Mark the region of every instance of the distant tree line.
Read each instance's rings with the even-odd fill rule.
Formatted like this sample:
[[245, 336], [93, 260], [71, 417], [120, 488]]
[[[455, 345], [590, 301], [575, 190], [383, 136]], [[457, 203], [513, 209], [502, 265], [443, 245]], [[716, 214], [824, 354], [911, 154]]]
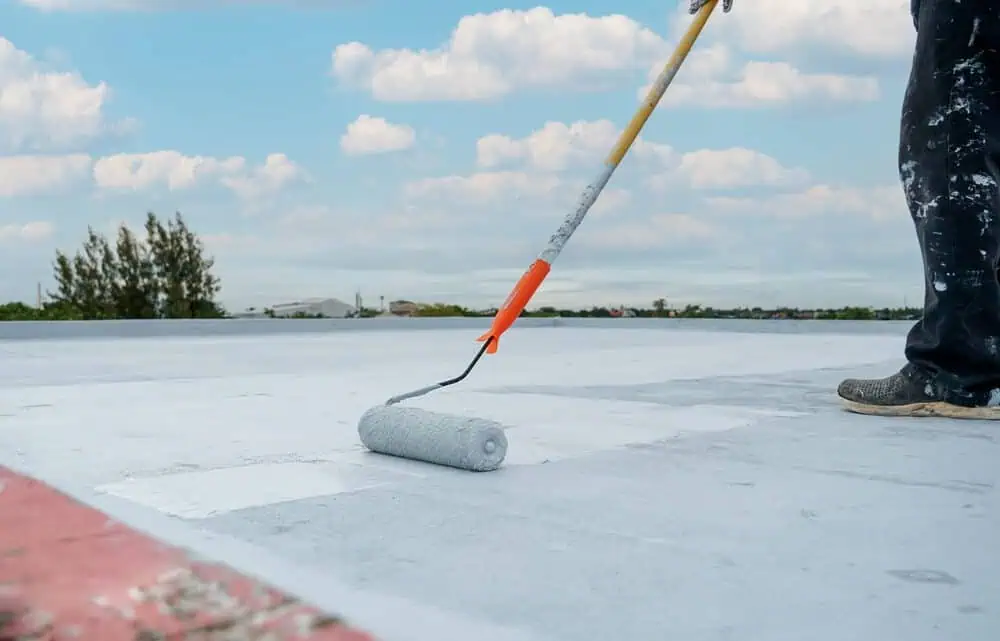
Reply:
[[[837, 320], [916, 320], [923, 310], [917, 308], [875, 308], [856, 306], [821, 309], [805, 309], [785, 307], [770, 309], [758, 307], [744, 307], [727, 309], [690, 305], [677, 309], [668, 309], [664, 299], [657, 299], [651, 308], [594, 306], [586, 309], [559, 308], [551, 306], [544, 306], [523, 311], [521, 317], [615, 318], [622, 317], [651, 318], [754, 319]], [[438, 304], [419, 306], [414, 316], [427, 317], [492, 317], [497, 309], [477, 310], [451, 304]]]
[[[0, 304], [0, 321], [226, 318], [227, 312], [215, 299], [221, 288], [219, 278], [213, 274], [214, 259], [206, 255], [202, 241], [189, 227], [180, 212], [164, 222], [151, 212], [146, 217], [141, 238], [123, 223], [112, 241], [90, 228], [80, 249], [71, 256], [57, 250], [53, 264], [55, 288], [39, 308], [19, 302]], [[921, 310], [915, 308], [879, 309], [855, 306], [836, 309], [750, 308], [720, 309], [691, 304], [672, 310], [665, 298], [657, 298], [649, 308], [594, 306], [588, 309], [572, 309], [544, 306], [523, 312], [522, 316], [531, 317], [765, 319], [880, 320], [910, 320], [919, 318]], [[414, 315], [424, 317], [492, 317], [496, 309], [478, 310], [447, 303], [417, 305]], [[364, 307], [354, 317], [366, 318], [381, 315], [379, 310]], [[301, 313], [290, 318], [321, 318], [321, 315]], [[273, 310], [265, 309], [264, 316], [274, 317]]]

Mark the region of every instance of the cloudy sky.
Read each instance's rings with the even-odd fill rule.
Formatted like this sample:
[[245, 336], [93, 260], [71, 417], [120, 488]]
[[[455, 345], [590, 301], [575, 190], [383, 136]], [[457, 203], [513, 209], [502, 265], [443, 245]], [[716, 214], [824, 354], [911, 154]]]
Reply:
[[[138, 225], [147, 211], [184, 214], [217, 259], [224, 301], [232, 310], [305, 296], [405, 298], [486, 306], [498, 304], [574, 204], [634, 111], [645, 88], [691, 20], [680, 1], [578, 0], [537, 4], [478, 0], [0, 0], [0, 300], [34, 300], [36, 283], [49, 286], [53, 251], [77, 247], [88, 225], [110, 232], [120, 223]], [[716, 13], [661, 105], [536, 298], [538, 305], [649, 304], [660, 296], [674, 304], [839, 306], [916, 304], [922, 291], [919, 255], [896, 177], [898, 113], [914, 37], [905, 0], [737, 0], [732, 14]]]

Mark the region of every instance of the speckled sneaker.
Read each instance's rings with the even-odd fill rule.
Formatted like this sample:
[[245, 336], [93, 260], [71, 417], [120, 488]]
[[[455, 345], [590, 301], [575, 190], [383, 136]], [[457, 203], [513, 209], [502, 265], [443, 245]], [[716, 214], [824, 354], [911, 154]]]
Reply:
[[847, 411], [868, 415], [918, 417], [942, 417], [964, 419], [1000, 420], [1000, 388], [983, 393], [961, 392], [947, 392], [927, 375], [911, 364], [907, 364], [897, 373], [881, 379], [846, 379], [838, 386], [838, 394], [845, 402]]

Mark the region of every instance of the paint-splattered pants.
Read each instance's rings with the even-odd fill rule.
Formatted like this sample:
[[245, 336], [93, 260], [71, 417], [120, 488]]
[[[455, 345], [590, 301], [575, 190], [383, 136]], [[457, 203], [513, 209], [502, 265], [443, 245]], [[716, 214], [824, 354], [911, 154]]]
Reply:
[[907, 359], [937, 376], [943, 385], [958, 392], [1000, 385], [1000, 187], [1000, 0], [912, 0], [918, 37], [902, 113], [899, 157], [901, 178], [923, 256], [926, 287], [924, 317], [910, 331], [906, 348]]

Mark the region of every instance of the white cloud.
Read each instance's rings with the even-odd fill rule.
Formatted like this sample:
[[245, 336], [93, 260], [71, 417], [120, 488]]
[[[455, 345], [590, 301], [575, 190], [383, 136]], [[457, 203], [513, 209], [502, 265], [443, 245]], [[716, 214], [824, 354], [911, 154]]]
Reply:
[[695, 189], [729, 189], [756, 186], [777, 186], [801, 184], [808, 180], [809, 174], [805, 170], [797, 168], [787, 168], [774, 158], [754, 150], [743, 148], [732, 148], [720, 150], [706, 149], [685, 153], [675, 169], [664, 172], [654, 177], [651, 182], [654, 187], [665, 187], [677, 181], [681, 182]]
[[[803, 101], [831, 100], [840, 102], [873, 101], [880, 97], [878, 78], [828, 73], [807, 73], [786, 62], [737, 61], [727, 45], [717, 44], [712, 46], [694, 50], [685, 64], [684, 70], [666, 92], [662, 100], [663, 106], [737, 107], [741, 108], [774, 106]], [[652, 82], [662, 70], [662, 62], [657, 62], [650, 67], [648, 74], [649, 83], [636, 93], [640, 100], [645, 98]]]
[[33, 195], [57, 191], [87, 179], [92, 165], [92, 159], [86, 154], [75, 154], [71, 155], [45, 156], [40, 155], [0, 156], [0, 197], [9, 197]]
[[[672, 50], [672, 45], [642, 24], [623, 15], [555, 14], [545, 6], [526, 10], [501, 10], [462, 17], [447, 42], [432, 50], [390, 49], [375, 51], [361, 42], [342, 43], [333, 53], [332, 74], [346, 85], [367, 90], [379, 101], [451, 100], [464, 101], [495, 99], [519, 89], [545, 87], [601, 88], [612, 75], [639, 68], [650, 69], [651, 82]], [[717, 17], [684, 66], [683, 82], [675, 83], [665, 98], [667, 104], [741, 107], [777, 104], [803, 99], [872, 100], [878, 97], [878, 81], [873, 77], [803, 71], [786, 61], [735, 60], [728, 47], [735, 44], [749, 54], [772, 54], [817, 46], [867, 55], [897, 57], [912, 46], [912, 28], [906, 8], [908, 0], [835, 0], [819, 3], [788, 3], [784, 0], [747, 2], [731, 14]], [[674, 31], [685, 29], [691, 20], [679, 6]]]
[[[499, 245], [515, 238], [537, 250], [566, 214], [575, 208], [590, 176], [578, 170], [583, 164], [595, 169], [618, 137], [620, 129], [609, 120], [546, 123], [543, 127], [520, 138], [502, 134], [490, 134], [479, 139], [476, 146], [478, 171], [466, 175], [456, 174], [415, 180], [405, 185], [403, 197], [409, 209], [404, 219], [413, 230], [417, 227], [451, 228], [451, 234], [478, 235]], [[716, 244], [726, 235], [715, 221], [682, 213], [656, 213], [669, 187], [671, 207], [699, 207], [698, 191], [758, 187], [786, 187], [806, 184], [810, 176], [802, 169], [785, 167], [778, 160], [757, 151], [743, 148], [697, 150], [684, 154], [665, 144], [639, 140], [634, 151], [640, 189], [610, 185], [602, 191], [575, 243], [600, 252], [602, 259], [626, 257], [630, 251], [651, 251], [664, 245], [689, 251], [706, 244]]]
[[158, 188], [181, 191], [212, 183], [221, 184], [246, 200], [275, 194], [296, 181], [309, 180], [305, 171], [283, 154], [270, 154], [262, 165], [251, 167], [243, 156], [219, 158], [201, 156], [188, 156], [172, 150], [136, 154], [116, 154], [95, 159], [85, 154], [0, 156], [0, 197], [14, 197], [55, 192], [78, 183], [92, 182], [97, 188], [107, 191], [142, 191]]
[[138, 154], [117, 154], [98, 159], [94, 167], [94, 178], [98, 187], [105, 189], [138, 191], [157, 186], [165, 186], [171, 190], [189, 189], [202, 181], [240, 172], [245, 168], [245, 159], [239, 156], [222, 159], [199, 156], [187, 156], [177, 151], [165, 150]]
[[454, 175], [422, 179], [407, 183], [404, 188], [404, 196], [409, 199], [428, 199], [457, 204], [478, 203], [494, 203], [502, 199], [518, 199], [522, 198], [543, 199], [558, 193], [563, 184], [562, 180], [556, 176], [520, 171], [483, 171], [466, 176]]
[[583, 227], [575, 240], [580, 246], [622, 250], [656, 249], [676, 244], [710, 240], [719, 236], [720, 230], [710, 223], [687, 214], [668, 213], [652, 215], [644, 219], [612, 223], [598, 227]]
[[50, 71], [26, 52], [18, 49], [7, 39], [0, 37], [0, 145], [10, 150], [36, 150], [71, 147], [115, 128], [105, 121], [104, 110], [111, 91], [104, 82], [92, 86], [77, 73]]
[[52, 236], [55, 227], [52, 223], [44, 221], [35, 221], [23, 224], [12, 224], [0, 225], [0, 242], [22, 241], [31, 242], [47, 239]]
[[[579, 121], [569, 124], [551, 121], [544, 124], [542, 128], [531, 133], [526, 137], [518, 139], [499, 134], [490, 134], [479, 139], [476, 144], [477, 164], [484, 168], [492, 168], [515, 163], [525, 163], [533, 168], [545, 171], [559, 171], [578, 164], [600, 162], [612, 149], [622, 130], [609, 120], [593, 121]], [[673, 152], [669, 145], [649, 142], [639, 137], [634, 143], [630, 155], [667, 163], [673, 156]]]
[[[706, 149], [682, 153], [665, 144], [638, 138], [629, 154], [629, 158], [637, 158], [649, 185], [657, 189], [680, 186], [696, 189], [728, 189], [753, 186], [777, 186], [801, 184], [808, 180], [808, 173], [802, 169], [785, 167], [774, 158], [753, 150], [742, 148]], [[524, 166], [536, 171], [557, 172], [587, 164], [594, 167], [610, 152], [622, 130], [609, 120], [579, 121], [569, 124], [552, 121], [521, 139], [495, 133], [482, 137], [476, 142], [477, 166], [489, 169], [501, 167]], [[486, 172], [477, 176], [505, 174]]]
[[[739, 5], [729, 14], [713, 17], [711, 29], [706, 29], [705, 35], [715, 40], [739, 44], [742, 49], [752, 53], [772, 53], [807, 48], [815, 50], [819, 48], [871, 57], [910, 57], [915, 36], [909, 12], [909, 0], [824, 0], [820, 2], [790, 2], [786, 0], [753, 0]], [[685, 28], [687, 23], [682, 19], [677, 25], [678, 30]], [[680, 7], [678, 17], [684, 12]]]
[[413, 128], [406, 125], [390, 123], [383, 118], [366, 115], [361, 115], [353, 122], [348, 125], [345, 133], [340, 140], [341, 149], [348, 155], [365, 155], [386, 153], [405, 150], [411, 148], [415, 144], [416, 134]]
[[374, 51], [362, 43], [354, 42], [339, 45], [332, 55], [332, 74], [343, 83], [368, 90], [376, 99], [386, 101], [458, 100], [482, 100], [500, 97], [520, 88], [593, 83], [609, 72], [643, 67], [666, 54], [666, 44], [660, 36], [623, 14], [595, 17], [583, 13], [555, 15], [551, 9], [539, 6], [529, 10], [506, 10], [463, 16], [446, 43], [434, 50], [390, 49]]
[[185, 190], [213, 181], [219, 182], [244, 198], [251, 198], [275, 193], [295, 181], [304, 177], [304, 172], [284, 154], [270, 154], [262, 166], [248, 168], [246, 159], [241, 156], [222, 158], [199, 156], [187, 156], [173, 149], [139, 154], [118, 154], [101, 158], [94, 164], [93, 175], [96, 184], [100, 189], [135, 191], [164, 187], [172, 191]]
[[224, 176], [221, 182], [242, 198], [247, 199], [263, 198], [274, 195], [294, 183], [309, 180], [308, 174], [299, 165], [288, 158], [285, 154], [275, 153], [268, 156], [264, 164], [249, 171]]
[[[545, 172], [513, 170], [478, 171], [467, 175], [452, 175], [415, 180], [405, 184], [403, 196], [411, 210], [411, 217], [431, 216], [439, 220], [458, 221], [481, 218], [470, 214], [474, 212], [489, 212], [503, 217], [491, 226], [495, 230], [518, 227], [517, 221], [533, 217], [539, 219], [550, 218], [555, 225], [559, 215], [575, 207], [586, 185], [586, 180]], [[621, 211], [633, 201], [630, 190], [607, 186], [590, 212], [593, 217], [603, 216]]]
[[[635, 201], [632, 191], [624, 188], [612, 187], [604, 187], [598, 199], [588, 214], [596, 218], [620, 213], [628, 209]], [[573, 197], [567, 199], [561, 211], [568, 213], [569, 209], [575, 210], [586, 185], [582, 180], [571, 183], [573, 190]]]
[[763, 216], [799, 217], [833, 214], [849, 214], [862, 216], [877, 221], [882, 221], [905, 218], [908, 212], [901, 187], [897, 184], [869, 187], [833, 186], [819, 183], [801, 191], [777, 194], [762, 198], [715, 197], [705, 199], [713, 210], [724, 213]]

